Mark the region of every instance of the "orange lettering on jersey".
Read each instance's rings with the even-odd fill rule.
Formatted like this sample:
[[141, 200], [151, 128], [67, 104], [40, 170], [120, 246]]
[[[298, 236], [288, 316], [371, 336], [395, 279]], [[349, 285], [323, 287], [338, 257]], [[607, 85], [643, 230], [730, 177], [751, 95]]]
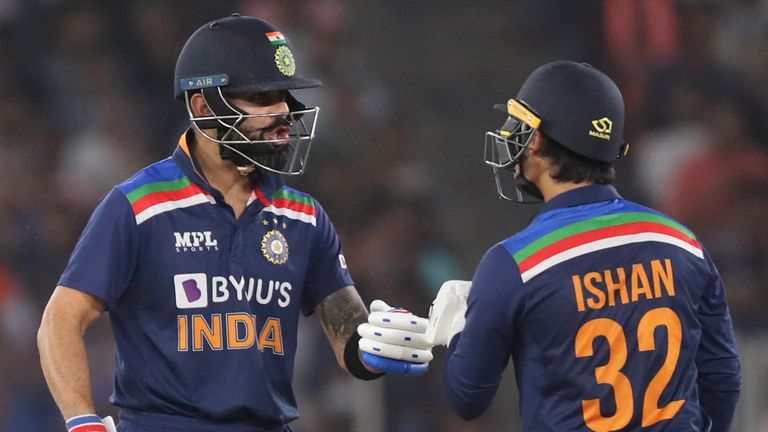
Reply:
[[256, 340], [256, 336], [255, 317], [247, 313], [229, 313], [226, 315], [227, 321], [227, 349], [246, 349], [252, 347]]
[[[578, 311], [583, 312], [587, 309], [597, 310], [606, 307], [614, 307], [643, 300], [651, 300], [675, 295], [674, 276], [672, 263], [671, 259], [654, 259], [649, 262], [641, 263], [635, 263], [630, 266], [603, 270], [602, 273], [596, 272], [588, 272], [582, 275], [572, 275], [571, 279]], [[585, 297], [585, 288], [587, 292]]]
[[183, 352], [188, 351], [188, 337], [187, 316], [183, 315], [179, 315], [177, 318], [178, 338], [178, 342], [177, 349]]
[[618, 276], [618, 282], [615, 282], [611, 271], [608, 269], [604, 271], [604, 276], [608, 298], [608, 306], [616, 306], [616, 294], [618, 290], [621, 304], [625, 304], [629, 302], [626, 284], [626, 274], [624, 268], [616, 268], [615, 270]]
[[595, 286], [594, 282], [602, 282], [602, 278], [600, 274], [596, 272], [588, 272], [584, 277], [584, 284], [589, 292], [595, 296], [595, 298], [587, 298], [587, 305], [592, 309], [599, 309], [605, 306], [606, 300], [605, 293]]
[[577, 310], [580, 312], [584, 312], [585, 310], [583, 294], [583, 290], [581, 282], [581, 279], [579, 275], [572, 275], [572, 281], [577, 304]]
[[202, 315], [192, 315], [193, 351], [203, 351], [203, 339], [205, 339], [211, 349], [216, 350], [223, 350], [223, 344], [222, 317], [221, 314], [213, 314], [211, 317], [211, 325], [210, 327]]
[[652, 274], [655, 296], [658, 298], [662, 296], [661, 288], [662, 284], [668, 296], [675, 296], [674, 278], [671, 261], [670, 259], [665, 259], [663, 269], [660, 260], [652, 260], [651, 264], [652, 270]]
[[266, 348], [272, 349], [273, 353], [281, 355], [283, 354], [283, 345], [281, 327], [279, 319], [271, 317], [269, 317], [265, 323], [260, 334], [258, 346], [260, 351], [262, 351]]
[[632, 302], [638, 301], [641, 294], [645, 296], [645, 299], [652, 299], [653, 297], [648, 277], [641, 263], [632, 264], [631, 277], [631, 282]]

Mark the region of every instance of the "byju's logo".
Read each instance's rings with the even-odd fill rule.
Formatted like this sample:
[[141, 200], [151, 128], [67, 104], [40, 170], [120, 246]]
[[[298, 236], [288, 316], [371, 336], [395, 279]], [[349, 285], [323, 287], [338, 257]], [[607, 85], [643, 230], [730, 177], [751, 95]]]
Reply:
[[177, 308], [182, 309], [208, 307], [208, 302], [207, 275], [204, 273], [191, 273], [189, 274], [180, 274], [174, 275], [174, 279], [176, 302]]
[[211, 231], [205, 231], [201, 232], [174, 232], [175, 246], [177, 252], [189, 252], [205, 251], [218, 250], [218, 242], [213, 236]]

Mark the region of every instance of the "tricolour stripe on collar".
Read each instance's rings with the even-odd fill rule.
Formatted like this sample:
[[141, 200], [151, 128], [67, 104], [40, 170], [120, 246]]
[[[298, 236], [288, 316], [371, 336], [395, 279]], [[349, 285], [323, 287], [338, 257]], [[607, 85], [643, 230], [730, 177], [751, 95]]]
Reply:
[[545, 270], [568, 260], [590, 253], [609, 248], [640, 242], [661, 242], [677, 246], [703, 259], [702, 247], [689, 230], [668, 218], [653, 213], [637, 212], [626, 212], [601, 216], [574, 223], [555, 230], [542, 236], [520, 249], [511, 252], [520, 270], [524, 283]]

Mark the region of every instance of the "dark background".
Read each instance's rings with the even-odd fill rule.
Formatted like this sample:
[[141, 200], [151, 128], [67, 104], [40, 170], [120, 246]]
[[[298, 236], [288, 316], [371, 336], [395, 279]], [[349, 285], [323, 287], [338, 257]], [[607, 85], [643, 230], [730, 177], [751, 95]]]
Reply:
[[[293, 44], [299, 72], [323, 80], [322, 89], [297, 92], [299, 99], [322, 107], [307, 174], [290, 182], [316, 196], [332, 217], [341, 236], [352, 274], [366, 303], [378, 297], [423, 314], [443, 279], [469, 278], [485, 249], [522, 228], [536, 209], [498, 200], [490, 170], [482, 164], [483, 133], [499, 126], [504, 118], [490, 107], [514, 96], [525, 77], [538, 65], [557, 58], [588, 62], [614, 77], [625, 95], [630, 156], [620, 163], [617, 183], [624, 196], [656, 207], [691, 227], [710, 250], [725, 280], [744, 364], [744, 387], [734, 431], [768, 431], [768, 379], [766, 316], [768, 285], [768, 116], [764, 107], [768, 93], [768, 0], [622, 0], [414, 1], [358, 2], [347, 0], [242, 1], [105, 1], [1, 0], [0, 5], [0, 231], [0, 431], [63, 431], [63, 422], [44, 384], [34, 338], [43, 308], [92, 209], [106, 191], [142, 167], [169, 154], [187, 123], [183, 105], [172, 98], [173, 66], [184, 40], [201, 24], [236, 11], [268, 19], [278, 25]], [[490, 411], [478, 421], [466, 424], [448, 410], [441, 393], [442, 349], [425, 378], [390, 378], [371, 384], [356, 382], [339, 370], [314, 318], [303, 321], [295, 384], [303, 417], [294, 425], [298, 431], [428, 431], [519, 430], [514, 380], [510, 370]], [[111, 390], [113, 344], [105, 317], [88, 334], [96, 400], [101, 414], [117, 414], [106, 401]]]

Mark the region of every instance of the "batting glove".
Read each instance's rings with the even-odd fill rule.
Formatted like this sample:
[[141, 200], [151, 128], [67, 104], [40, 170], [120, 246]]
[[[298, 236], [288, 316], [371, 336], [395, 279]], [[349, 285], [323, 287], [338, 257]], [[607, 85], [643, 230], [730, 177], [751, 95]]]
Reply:
[[440, 345], [449, 346], [450, 342], [455, 335], [462, 331], [465, 325], [465, 317], [467, 309], [467, 301], [471, 286], [471, 281], [453, 280], [444, 282], [430, 308], [428, 327], [425, 334], [427, 341], [435, 345]]
[[67, 420], [66, 425], [68, 432], [116, 432], [116, 426], [111, 416], [108, 416], [103, 419], [94, 414], [87, 414], [73, 417]]
[[359, 342], [359, 349], [363, 351], [362, 360], [367, 365], [385, 372], [403, 375], [421, 375], [427, 372], [429, 363], [433, 358], [431, 351], [432, 345], [426, 341], [424, 334], [428, 323], [427, 319], [419, 317], [405, 309], [391, 307], [381, 300], [374, 300], [371, 304], [368, 322], [359, 325], [357, 330], [361, 338]]

